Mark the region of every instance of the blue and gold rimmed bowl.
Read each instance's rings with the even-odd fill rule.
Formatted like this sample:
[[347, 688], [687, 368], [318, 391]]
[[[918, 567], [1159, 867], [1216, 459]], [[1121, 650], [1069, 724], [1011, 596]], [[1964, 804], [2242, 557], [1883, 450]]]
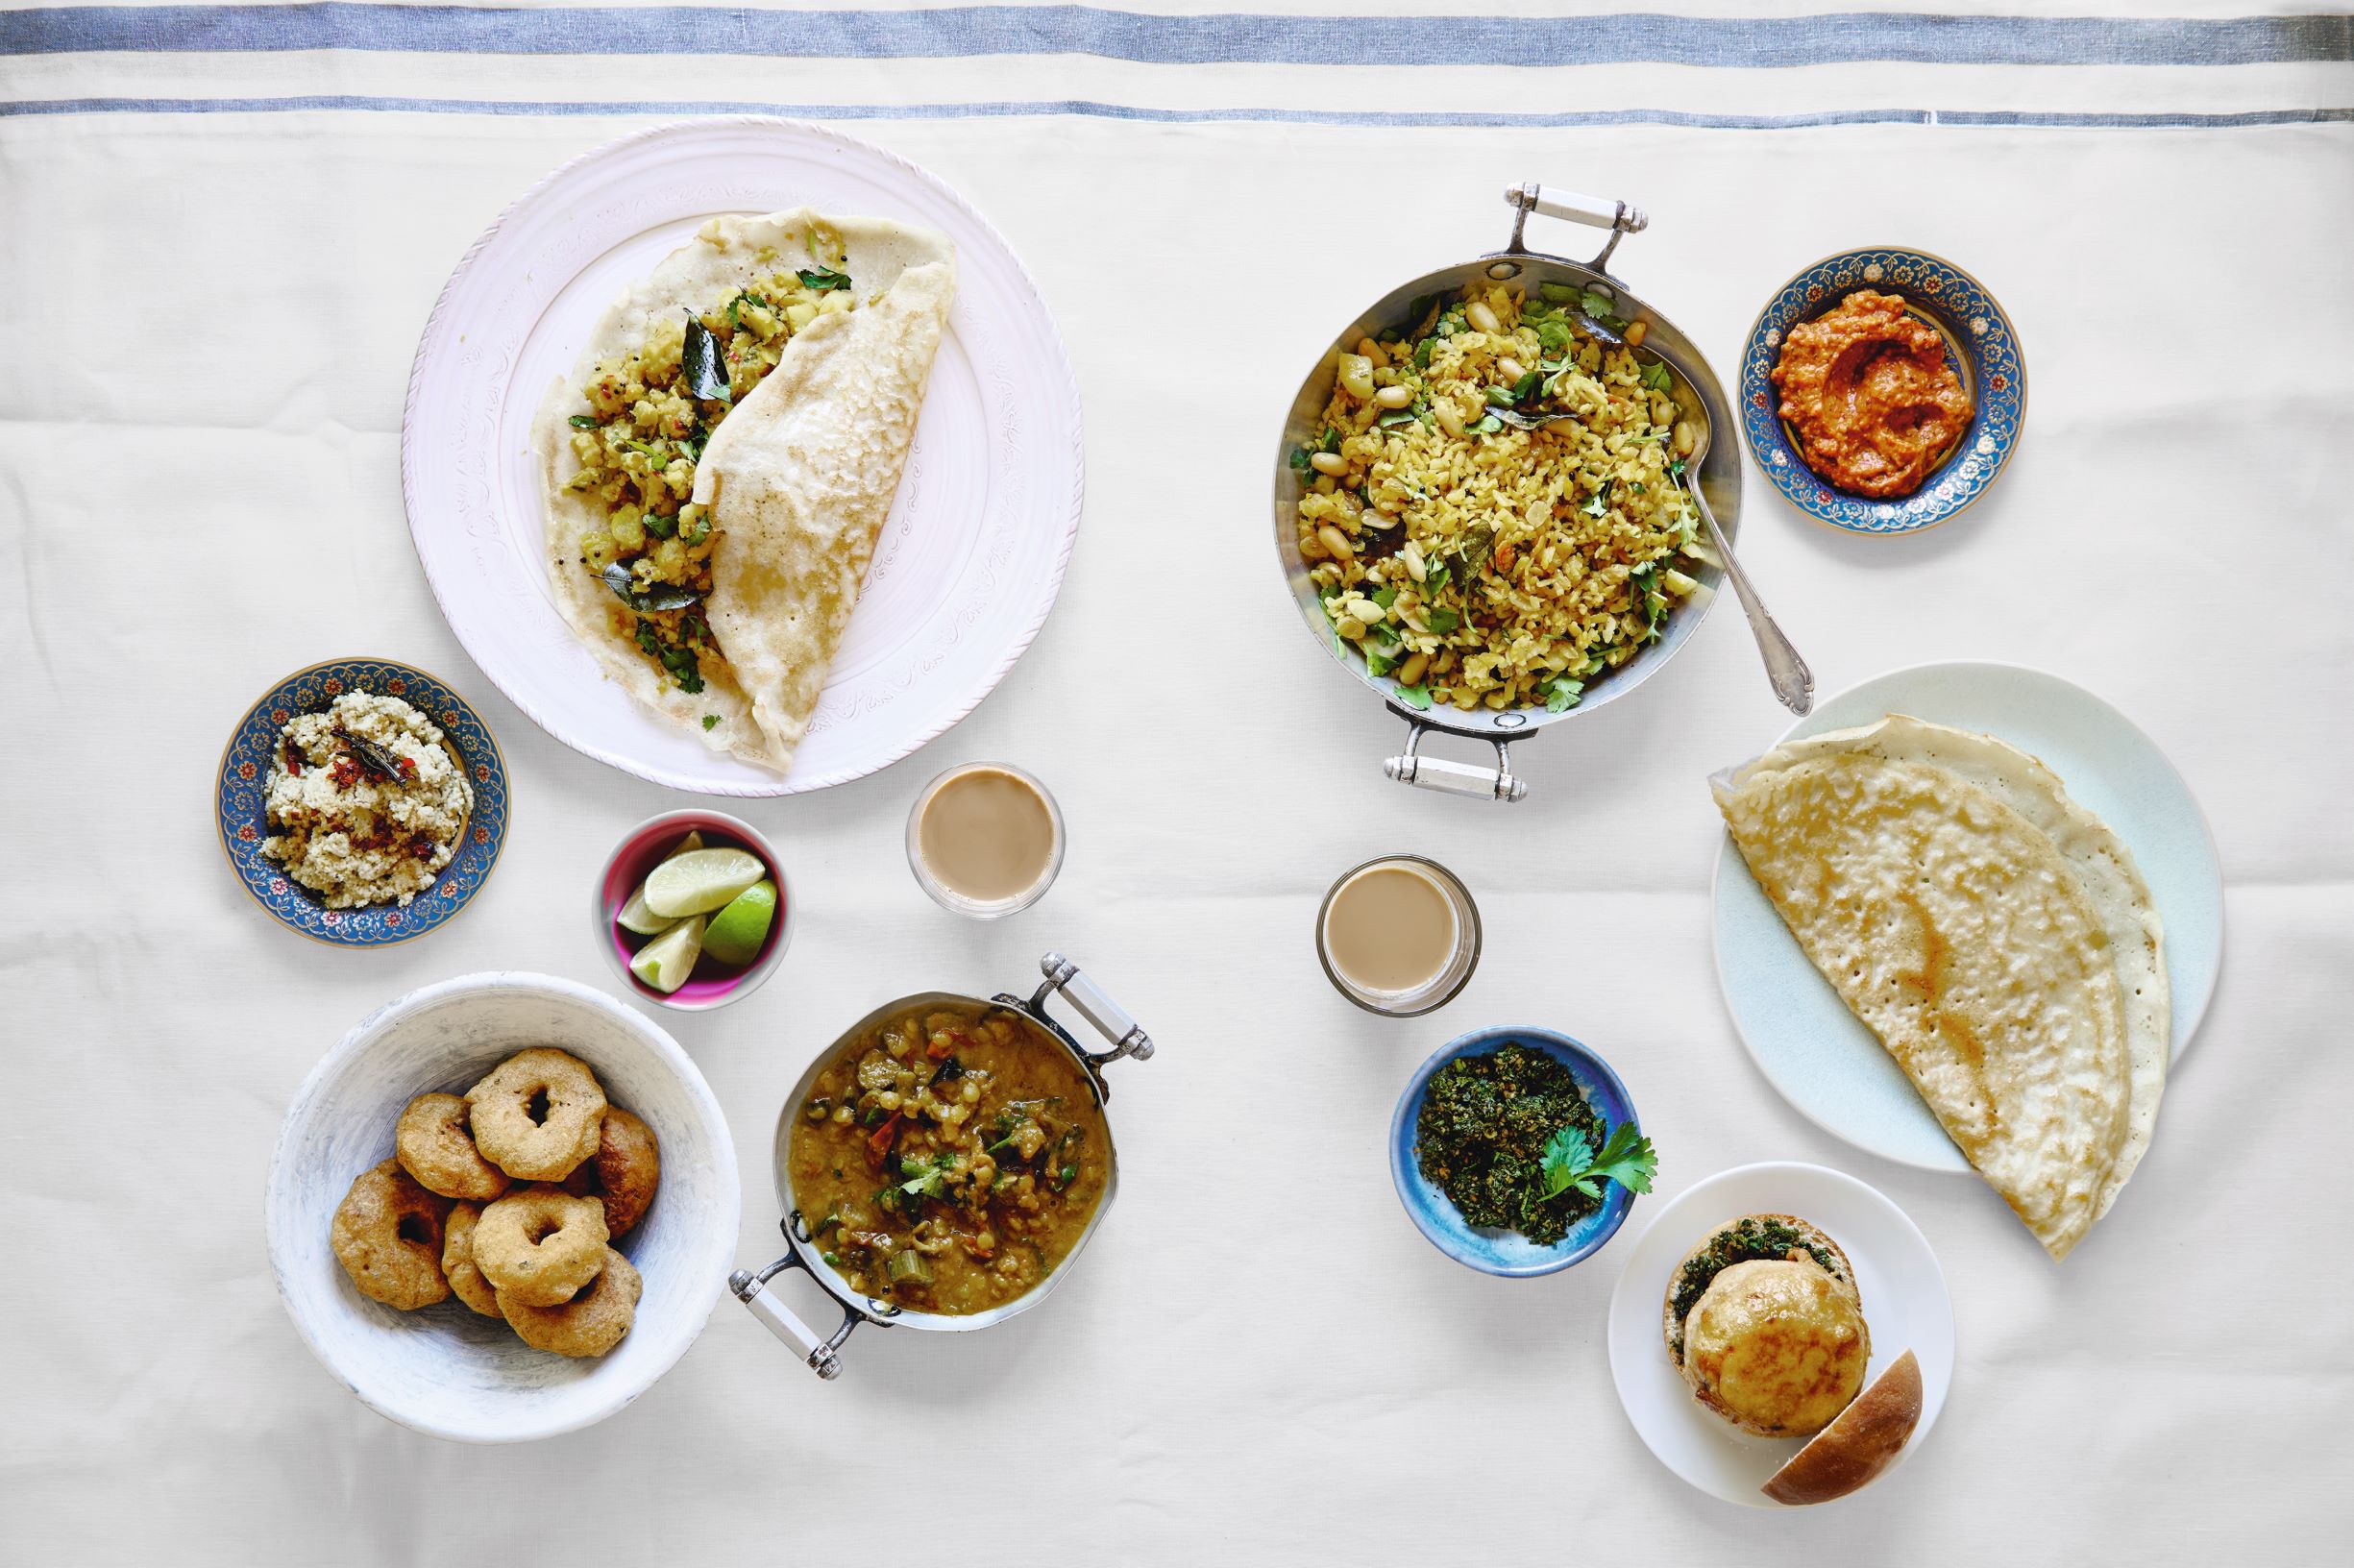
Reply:
[[1408, 1083], [1393, 1115], [1389, 1152], [1393, 1180], [1403, 1206], [1422, 1235], [1446, 1256], [1475, 1270], [1507, 1278], [1535, 1277], [1566, 1269], [1599, 1251], [1620, 1228], [1631, 1206], [1632, 1194], [1615, 1182], [1606, 1183], [1602, 1205], [1551, 1245], [1540, 1245], [1519, 1233], [1470, 1226], [1453, 1201], [1423, 1175], [1415, 1152], [1418, 1120], [1431, 1078], [1446, 1065], [1460, 1058], [1489, 1054], [1514, 1043], [1547, 1054], [1568, 1069], [1591, 1109], [1608, 1130], [1629, 1122], [1640, 1127], [1625, 1087], [1606, 1062], [1576, 1039], [1542, 1028], [1498, 1026], [1459, 1036], [1426, 1061]]
[[[1996, 481], [2019, 440], [2026, 401], [2025, 373], [2015, 331], [2007, 316], [1978, 280], [1941, 257], [1900, 247], [1867, 247], [1830, 256], [1802, 270], [1772, 296], [1748, 333], [1739, 370], [1738, 413], [1750, 450], [1767, 479], [1798, 509], [1827, 526], [1860, 534], [1902, 534], [1933, 527], [1963, 511]], [[1840, 490], [1808, 469], [1780, 412], [1778, 393], [1771, 378], [1790, 328], [1837, 306], [1850, 293], [1867, 288], [1902, 297], [1911, 312], [1936, 329], [1945, 340], [1948, 362], [1972, 394], [1974, 409], [1970, 426], [1920, 488], [1909, 496], [1876, 499]]]
[[[387, 945], [410, 940], [448, 921], [475, 896], [497, 863], [508, 826], [511, 800], [503, 761], [490, 730], [465, 699], [439, 678], [407, 665], [382, 659], [344, 658], [308, 666], [282, 679], [260, 697], [238, 722], [222, 754], [216, 781], [216, 819], [221, 845], [233, 871], [263, 910], [291, 929], [329, 944], [362, 947]], [[323, 710], [339, 696], [355, 691], [400, 698], [422, 711], [441, 731], [474, 790], [474, 805], [456, 850], [430, 886], [406, 904], [331, 911], [261, 850], [269, 832], [264, 810], [273, 759], [282, 727], [298, 714]]]

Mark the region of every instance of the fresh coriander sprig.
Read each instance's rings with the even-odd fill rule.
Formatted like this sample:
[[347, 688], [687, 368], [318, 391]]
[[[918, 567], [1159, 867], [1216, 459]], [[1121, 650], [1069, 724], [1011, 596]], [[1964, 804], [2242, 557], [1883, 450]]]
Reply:
[[1603, 1195], [1601, 1183], [1613, 1180], [1632, 1193], [1650, 1192], [1656, 1164], [1656, 1154], [1648, 1139], [1638, 1133], [1632, 1122], [1622, 1122], [1611, 1128], [1600, 1152], [1594, 1152], [1585, 1135], [1575, 1127], [1564, 1127], [1552, 1139], [1541, 1157], [1538, 1203], [1550, 1202], [1572, 1189], [1598, 1201]]

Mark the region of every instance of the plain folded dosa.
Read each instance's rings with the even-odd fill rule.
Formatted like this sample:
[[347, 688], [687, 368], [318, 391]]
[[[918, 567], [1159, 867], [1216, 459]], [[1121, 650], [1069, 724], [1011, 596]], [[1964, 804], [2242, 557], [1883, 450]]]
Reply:
[[2146, 1146], [2163, 1087], [2169, 1027], [2161, 937], [2154, 907], [2125, 847], [2034, 759], [1994, 739], [1895, 715], [1875, 724], [1786, 744], [1713, 785], [1736, 847], [1811, 961], [1904, 1069], [1956, 1144], [2055, 1258], [2064, 1257], [2107, 1208]]

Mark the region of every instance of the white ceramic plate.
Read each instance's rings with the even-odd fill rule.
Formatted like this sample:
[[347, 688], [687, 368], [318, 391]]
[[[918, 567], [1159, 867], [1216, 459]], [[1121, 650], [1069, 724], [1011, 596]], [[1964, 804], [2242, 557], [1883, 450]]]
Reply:
[[[2213, 997], [2222, 943], [2222, 882], [2213, 838], [2187, 783], [2148, 738], [2113, 707], [2083, 689], [2046, 672], [1997, 663], [1940, 663], [1892, 671], [1830, 698], [1784, 733], [1785, 740], [1868, 723], [1893, 712], [1992, 734], [2038, 757], [2058, 774], [2072, 797], [2104, 820], [2128, 845], [2162, 916], [2171, 1003], [2171, 1051], [2178, 1061]], [[1970, 1167], [1899, 1066], [1810, 963], [1728, 838], [1721, 845], [1714, 883], [1713, 932], [1719, 978], [1737, 1032], [1758, 1067], [1790, 1103], [1820, 1127], [1869, 1152], [1917, 1168], [1967, 1172]]]
[[[1055, 600], [1077, 527], [1083, 482], [1080, 409], [1074, 379], [1056, 328], [1021, 264], [990, 225], [932, 175], [876, 148], [813, 125], [765, 117], [715, 117], [664, 126], [610, 143], [558, 169], [515, 202], [459, 263], [428, 323], [412, 371], [403, 427], [403, 486], [413, 539], [435, 596], [459, 641], [504, 695], [558, 740], [590, 756], [663, 785], [721, 796], [781, 796], [846, 782], [905, 757], [976, 707], [1029, 645]], [[791, 774], [783, 776], [707, 748], [684, 729], [654, 719], [601, 674], [553, 605], [542, 558], [543, 514], [528, 433], [538, 404], [614, 298], [713, 216], [801, 207], [918, 221], [948, 234], [958, 249], [958, 292], [904, 475], [850, 626]]]
[[1653, 1454], [1682, 1479], [1724, 1501], [1763, 1508], [1782, 1508], [1758, 1489], [1803, 1443], [1745, 1434], [1702, 1407], [1670, 1361], [1662, 1335], [1662, 1309], [1671, 1273], [1695, 1242], [1719, 1225], [1752, 1213], [1790, 1213], [1813, 1222], [1839, 1243], [1851, 1263], [1873, 1347], [1865, 1386], [1908, 1348], [1916, 1355], [1923, 1382], [1922, 1417], [1896, 1463], [1872, 1484], [1877, 1484], [1919, 1451], [1938, 1418], [1951, 1383], [1956, 1344], [1950, 1300], [1937, 1259], [1917, 1226], [1884, 1195], [1851, 1176], [1811, 1164], [1770, 1163], [1739, 1167], [1709, 1177], [1658, 1208], [1629, 1254], [1609, 1305], [1608, 1348], [1613, 1380], [1630, 1420]]

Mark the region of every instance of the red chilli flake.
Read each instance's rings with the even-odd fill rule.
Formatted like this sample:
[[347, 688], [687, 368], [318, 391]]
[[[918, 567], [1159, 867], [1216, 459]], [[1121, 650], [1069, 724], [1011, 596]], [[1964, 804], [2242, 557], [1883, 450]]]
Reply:
[[348, 754], [338, 756], [334, 761], [331, 770], [331, 778], [337, 789], [348, 791], [356, 784], [360, 772], [358, 763]]
[[282, 759], [290, 774], [294, 776], [302, 776], [304, 772], [304, 761], [303, 752], [293, 738], [287, 737], [282, 744]]

